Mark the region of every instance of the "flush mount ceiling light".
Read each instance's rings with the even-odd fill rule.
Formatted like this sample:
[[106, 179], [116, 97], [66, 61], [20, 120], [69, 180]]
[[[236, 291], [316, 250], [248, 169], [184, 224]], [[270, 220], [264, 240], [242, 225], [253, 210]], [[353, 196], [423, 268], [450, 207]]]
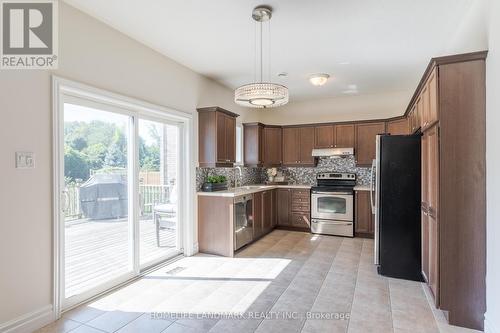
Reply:
[[[257, 6], [252, 12], [252, 18], [258, 23], [260, 36], [259, 40], [260, 44], [259, 51], [260, 78], [258, 82], [248, 84], [238, 87], [235, 91], [235, 95], [234, 99], [237, 104], [248, 107], [261, 108], [268, 108], [281, 106], [287, 104], [289, 100], [289, 95], [288, 88], [280, 84], [268, 82], [263, 82], [263, 50], [262, 46], [263, 42], [263, 22], [268, 22], [268, 27], [272, 14], [272, 9], [267, 6]], [[270, 59], [268, 59], [269, 71], [268, 77], [270, 78]]]
[[309, 81], [315, 86], [320, 86], [324, 85], [327, 81], [329, 79], [330, 75], [325, 73], [321, 73], [319, 74], [314, 74], [309, 77]]

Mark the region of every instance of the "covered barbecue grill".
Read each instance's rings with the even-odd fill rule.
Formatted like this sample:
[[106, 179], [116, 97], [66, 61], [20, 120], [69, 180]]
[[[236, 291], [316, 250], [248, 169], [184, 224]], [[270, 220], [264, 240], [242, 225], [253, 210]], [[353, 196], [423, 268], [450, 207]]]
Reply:
[[127, 186], [126, 176], [118, 174], [97, 174], [92, 177], [80, 187], [79, 192], [81, 210], [86, 218], [93, 219], [108, 219], [126, 217], [128, 209]]

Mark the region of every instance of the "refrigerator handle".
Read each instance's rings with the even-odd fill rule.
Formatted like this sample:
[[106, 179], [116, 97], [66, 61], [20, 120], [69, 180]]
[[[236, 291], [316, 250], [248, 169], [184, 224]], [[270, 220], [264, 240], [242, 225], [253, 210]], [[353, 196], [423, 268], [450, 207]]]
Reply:
[[375, 204], [373, 196], [374, 196], [375, 192], [375, 184], [374, 175], [376, 164], [376, 160], [373, 160], [372, 162], [370, 184], [370, 198], [371, 208], [372, 214], [375, 214]]

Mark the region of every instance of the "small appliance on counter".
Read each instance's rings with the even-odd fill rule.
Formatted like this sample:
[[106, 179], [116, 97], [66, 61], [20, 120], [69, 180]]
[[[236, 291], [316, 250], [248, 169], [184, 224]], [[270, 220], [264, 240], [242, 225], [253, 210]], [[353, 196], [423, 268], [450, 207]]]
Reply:
[[421, 135], [378, 135], [376, 139], [376, 159], [373, 163], [372, 174], [376, 175], [374, 181], [372, 179], [372, 211], [375, 215], [375, 261], [379, 274], [386, 276], [419, 281], [423, 281], [421, 263], [421, 146]]
[[319, 173], [316, 178], [318, 185], [311, 188], [311, 233], [332, 235], [354, 237], [354, 188], [357, 178], [355, 173], [342, 173], [331, 172], [327, 173]]

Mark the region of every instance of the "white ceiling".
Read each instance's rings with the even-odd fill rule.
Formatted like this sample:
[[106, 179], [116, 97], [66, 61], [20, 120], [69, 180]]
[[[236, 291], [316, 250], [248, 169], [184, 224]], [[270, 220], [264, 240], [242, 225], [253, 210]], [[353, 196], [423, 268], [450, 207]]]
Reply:
[[[344, 94], [355, 84], [359, 94], [371, 94], [413, 90], [430, 58], [444, 54], [450, 41], [464, 16], [475, 0], [269, 0], [264, 2], [253, 0], [179, 0], [175, 1], [155, 0], [64, 0], [70, 4], [197, 72], [212, 78], [231, 88], [254, 81], [254, 46], [255, 24], [251, 17], [251, 11], [256, 6], [264, 3], [273, 7], [273, 17], [271, 21], [271, 76], [273, 81], [287, 85], [290, 89], [291, 100], [334, 97]], [[323, 87], [314, 87], [307, 81], [308, 75], [319, 72], [329, 73], [333, 78]], [[278, 72], [288, 72], [287, 78], [276, 77]]]

